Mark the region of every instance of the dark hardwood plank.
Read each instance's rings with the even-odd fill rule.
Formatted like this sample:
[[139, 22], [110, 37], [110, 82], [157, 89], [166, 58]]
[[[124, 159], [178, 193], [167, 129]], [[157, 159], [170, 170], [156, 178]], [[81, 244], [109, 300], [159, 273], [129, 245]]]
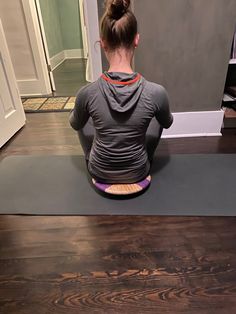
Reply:
[[26, 115], [27, 120], [25, 126], [0, 150], [0, 158], [10, 155], [53, 155], [67, 154], [71, 155], [78, 154], [82, 154], [81, 146], [80, 146], [76, 132], [69, 126], [69, 113], [65, 112], [66, 113], [32, 113]]
[[1, 296], [0, 309], [4, 313], [31, 313], [36, 305], [39, 312], [52, 313], [78, 312], [85, 313], [201, 313], [232, 313], [236, 303], [236, 261], [235, 242], [236, 230], [235, 226], [236, 218], [184, 217], [53, 217], [49, 219], [43, 216], [41, 221], [35, 217], [6, 217], [1, 218], [0, 235], [1, 240], [0, 275], [0, 290]]
[[[27, 119], [26, 126], [21, 129], [0, 151], [0, 158], [10, 155], [53, 155], [71, 155], [82, 154], [82, 150], [76, 133], [70, 126], [68, 121], [69, 117], [69, 113], [32, 113], [26, 115]], [[236, 153], [236, 129], [224, 130], [222, 137], [210, 137], [190, 138], [168, 139], [162, 139], [158, 148], [157, 154], [200, 153]]]
[[79, 89], [87, 84], [86, 79], [86, 59], [67, 59], [53, 71], [54, 81], [55, 81], [56, 91], [54, 92], [54, 96], [75, 96]]
[[[232, 314], [236, 312], [236, 217], [151, 217], [145, 216], [67, 217], [0, 216], [0, 313], [34, 314], [55, 313], [141, 313]], [[27, 114], [27, 125], [0, 151], [0, 159], [8, 156], [21, 154], [34, 155], [61, 154], [68, 155], [82, 153], [76, 133], [70, 127], [68, 121], [68, 113], [49, 113], [47, 114]], [[158, 149], [158, 154], [181, 153], [236, 153], [236, 130], [225, 130], [222, 137], [172, 139], [162, 140]]]

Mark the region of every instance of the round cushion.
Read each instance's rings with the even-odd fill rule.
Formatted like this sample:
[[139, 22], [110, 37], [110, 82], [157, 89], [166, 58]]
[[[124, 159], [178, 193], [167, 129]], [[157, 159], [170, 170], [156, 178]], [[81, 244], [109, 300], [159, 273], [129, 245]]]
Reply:
[[99, 182], [98, 182], [94, 179], [92, 179], [92, 181], [96, 188], [101, 191], [109, 194], [116, 195], [128, 195], [137, 193], [145, 190], [150, 184], [151, 180], [151, 176], [149, 174], [146, 178], [139, 182], [138, 182], [131, 184], [107, 184]]

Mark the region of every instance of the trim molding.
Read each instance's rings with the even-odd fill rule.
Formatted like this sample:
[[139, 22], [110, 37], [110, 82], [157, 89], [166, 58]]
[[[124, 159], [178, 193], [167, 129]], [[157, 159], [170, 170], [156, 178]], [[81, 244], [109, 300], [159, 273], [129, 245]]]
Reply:
[[217, 111], [210, 111], [188, 112], [173, 113], [174, 118], [174, 122], [172, 126], [168, 129], [164, 129], [162, 136], [162, 138], [171, 138], [190, 137], [213, 136], [221, 136], [221, 129], [223, 124], [224, 114], [223, 110]]
[[71, 49], [69, 50], [64, 50], [65, 59], [81, 58], [84, 58], [84, 54], [83, 49]]
[[52, 69], [53, 70], [61, 64], [65, 59], [64, 49], [63, 51], [62, 49], [62, 51], [50, 58], [50, 61]]
[[24, 80], [17, 80], [18, 87], [20, 91], [20, 95], [21, 97], [36, 96], [40, 96], [48, 94], [50, 94], [46, 92], [42, 92], [41, 88], [40, 87], [40, 82], [36, 79], [28, 79]]
[[63, 50], [57, 54], [50, 58], [50, 61], [52, 69], [53, 70], [59, 66], [63, 61], [67, 59], [80, 58], [84, 58], [83, 49], [72, 49], [70, 50]]

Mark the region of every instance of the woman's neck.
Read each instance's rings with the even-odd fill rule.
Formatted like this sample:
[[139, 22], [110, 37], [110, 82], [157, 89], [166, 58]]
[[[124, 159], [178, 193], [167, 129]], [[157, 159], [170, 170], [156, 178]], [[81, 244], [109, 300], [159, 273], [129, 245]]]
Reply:
[[108, 54], [107, 56], [110, 66], [108, 72], [118, 72], [131, 73], [129, 74], [134, 73], [131, 66], [133, 56], [133, 52], [128, 51], [124, 49], [120, 49], [116, 51]]

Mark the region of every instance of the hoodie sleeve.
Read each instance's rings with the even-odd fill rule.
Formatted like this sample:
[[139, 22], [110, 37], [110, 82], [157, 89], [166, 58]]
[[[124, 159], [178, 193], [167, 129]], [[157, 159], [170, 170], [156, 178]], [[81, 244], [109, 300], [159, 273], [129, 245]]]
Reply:
[[72, 127], [74, 129], [78, 131], [84, 127], [89, 118], [89, 114], [87, 106], [88, 102], [88, 98], [85, 87], [84, 89], [83, 87], [78, 93], [76, 97], [74, 109], [71, 111], [69, 119], [70, 124]]
[[156, 85], [156, 86], [153, 97], [153, 101], [156, 106], [156, 112], [155, 116], [157, 120], [160, 124], [163, 127], [167, 129], [168, 128], [172, 125], [173, 121], [173, 116], [170, 110], [168, 95], [164, 87], [160, 85]]

